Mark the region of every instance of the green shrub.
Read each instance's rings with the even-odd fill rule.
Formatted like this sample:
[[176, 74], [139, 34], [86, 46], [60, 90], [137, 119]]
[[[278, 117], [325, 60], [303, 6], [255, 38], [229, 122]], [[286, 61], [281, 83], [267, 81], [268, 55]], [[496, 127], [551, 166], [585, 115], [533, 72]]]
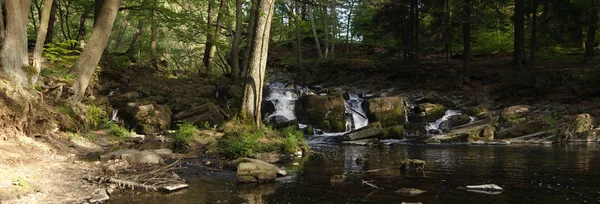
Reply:
[[89, 129], [96, 130], [101, 129], [107, 127], [109, 122], [107, 113], [101, 108], [94, 105], [92, 105], [87, 108], [86, 113], [86, 121]]
[[131, 132], [126, 129], [127, 128], [122, 127], [115, 123], [110, 123], [109, 126], [109, 135], [120, 138], [125, 138], [131, 136]]
[[303, 142], [303, 132], [300, 131], [293, 127], [288, 127], [283, 130], [283, 134], [285, 135], [285, 141], [284, 152], [289, 153], [294, 153], [301, 149], [300, 144], [304, 143]]
[[175, 133], [174, 138], [175, 142], [181, 142], [186, 143], [191, 141], [196, 136], [198, 129], [194, 124], [186, 122], [178, 124], [177, 125], [178, 129]]
[[50, 61], [55, 64], [59, 66], [64, 66], [68, 67], [72, 65], [78, 57], [81, 51], [74, 49], [73, 43], [74, 44], [78, 42], [74, 40], [68, 40], [66, 41], [46, 44], [43, 50], [43, 55]]

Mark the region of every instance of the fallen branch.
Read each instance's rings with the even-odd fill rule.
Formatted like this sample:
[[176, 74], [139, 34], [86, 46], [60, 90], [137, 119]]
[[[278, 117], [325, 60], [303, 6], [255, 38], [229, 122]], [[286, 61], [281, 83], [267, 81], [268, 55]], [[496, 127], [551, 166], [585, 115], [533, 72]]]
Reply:
[[145, 188], [146, 191], [148, 191], [148, 189], [156, 191], [157, 189], [156, 187], [139, 183], [131, 181], [119, 179], [111, 178], [108, 180], [110, 183], [114, 183], [120, 186], [131, 187], [132, 191], [135, 187], [138, 187]]
[[363, 185], [367, 185], [371, 187], [372, 188], [378, 189], [380, 188], [371, 182], [373, 181], [366, 181], [361, 179]]

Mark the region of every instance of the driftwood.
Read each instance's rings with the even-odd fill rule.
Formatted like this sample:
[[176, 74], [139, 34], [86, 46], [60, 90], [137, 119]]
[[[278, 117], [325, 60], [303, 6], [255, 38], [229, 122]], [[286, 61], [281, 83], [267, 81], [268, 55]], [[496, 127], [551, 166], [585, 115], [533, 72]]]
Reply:
[[155, 191], [157, 190], [157, 188], [153, 186], [143, 184], [132, 181], [119, 179], [113, 178], [111, 178], [107, 180], [111, 183], [112, 183], [116, 184], [122, 187], [130, 187], [133, 191], [135, 187], [138, 187], [145, 188], [147, 192], [149, 189]]
[[361, 180], [363, 185], [366, 185], [372, 187], [370, 188], [380, 189], [379, 187], [372, 183], [372, 181], [369, 181]]

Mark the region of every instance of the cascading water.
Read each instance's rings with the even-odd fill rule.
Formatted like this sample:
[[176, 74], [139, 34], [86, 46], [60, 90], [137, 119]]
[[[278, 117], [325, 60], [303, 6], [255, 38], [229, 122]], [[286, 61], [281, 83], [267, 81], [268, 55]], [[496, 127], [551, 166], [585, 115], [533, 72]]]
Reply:
[[453, 116], [460, 115], [461, 113], [460, 111], [456, 110], [447, 110], [442, 118], [439, 119], [434, 122], [430, 123], [428, 123], [425, 127], [427, 134], [438, 134], [443, 133], [443, 132], [440, 126], [446, 121], [447, 121]]
[[348, 100], [345, 101], [345, 107], [347, 115], [346, 118], [346, 131], [349, 131], [359, 129], [368, 125], [368, 119], [365, 112], [362, 107], [363, 100], [358, 94], [352, 93], [348, 93]]
[[293, 120], [297, 119], [294, 113], [295, 100], [296, 102], [298, 95], [295, 88], [286, 86], [286, 84], [282, 83], [268, 83], [267, 85], [269, 88], [269, 95], [264, 100], [270, 102], [274, 105], [274, 112], [265, 119], [268, 121], [272, 119], [277, 117], [281, 118], [285, 118], [286, 121], [281, 121], [284, 122]]

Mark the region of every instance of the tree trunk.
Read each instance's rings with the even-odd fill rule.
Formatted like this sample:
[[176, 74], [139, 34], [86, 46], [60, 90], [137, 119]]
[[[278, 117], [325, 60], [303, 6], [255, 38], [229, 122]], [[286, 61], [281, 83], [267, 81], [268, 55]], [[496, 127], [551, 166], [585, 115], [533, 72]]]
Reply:
[[242, 9], [242, 0], [236, 0], [236, 18], [234, 38], [231, 52], [232, 54], [231, 60], [232, 60], [234, 81], [237, 82], [240, 77], [241, 69], [240, 71], [239, 56], [239, 50], [241, 38], [242, 26], [242, 20], [243, 16]]
[[0, 43], [2, 46], [3, 48], [5, 39], [6, 34], [5, 32], [4, 17], [2, 6], [1, 2], [0, 5]]
[[418, 63], [419, 51], [419, 25], [420, 21], [419, 16], [419, 0], [414, 0], [414, 6], [415, 4], [414, 13], [414, 31], [413, 54], [413, 63]]
[[533, 2], [532, 8], [533, 12], [532, 14], [531, 29], [530, 49], [529, 62], [528, 64], [530, 69], [533, 69], [535, 66], [536, 57], [537, 45], [537, 23], [538, 5], [538, 1], [536, 0], [532, 0]]
[[331, 49], [331, 53], [332, 59], [336, 60], [335, 59], [335, 47], [337, 36], [337, 13], [336, 4], [337, 4], [336, 0], [333, 0], [332, 3], [332, 37], [333, 35], [331, 42], [332, 46]]
[[261, 110], [262, 96], [267, 59], [269, 45], [271, 22], [274, 10], [274, 4], [275, 0], [259, 0], [258, 9], [259, 14], [257, 14], [255, 27], [252, 28], [255, 34], [253, 39], [254, 43], [252, 47], [251, 56], [249, 63], [249, 75], [245, 86], [244, 95], [242, 106], [242, 111], [241, 115], [246, 118], [251, 117], [257, 127], [261, 127]]
[[324, 16], [323, 20], [324, 24], [324, 42], [325, 50], [324, 57], [327, 58], [329, 54], [329, 29], [328, 20], [329, 22], [328, 15], [328, 10], [327, 1], [325, 1], [323, 9], [324, 9]]
[[112, 46], [112, 50], [118, 51], [122, 42], [124, 35], [127, 29], [127, 21], [123, 18], [120, 23], [119, 27], [119, 31], [118, 32], [115, 40]]
[[525, 53], [524, 46], [524, 22], [525, 0], [515, 0], [515, 13], [514, 20], [515, 18], [514, 27], [515, 32], [514, 41], [514, 69], [521, 69], [524, 58]]
[[346, 32], [346, 44], [347, 52], [349, 52], [349, 48], [350, 42], [352, 39], [351, 33], [350, 31], [352, 15], [354, 8], [354, 0], [351, 0], [350, 2], [349, 13], [347, 17]]
[[79, 102], [84, 96], [86, 90], [92, 77], [96, 67], [102, 55], [104, 49], [106, 48], [113, 24], [119, 9], [122, 0], [105, 0], [104, 4], [98, 16], [96, 26], [92, 29], [92, 33], [88, 44], [72, 67], [77, 76], [71, 90], [73, 94], [71, 97], [71, 102]]
[[463, 54], [463, 73], [467, 76], [470, 72], [471, 49], [470, 35], [470, 29], [471, 9], [470, 0], [464, 0], [464, 5], [465, 18], [462, 25], [463, 29], [463, 43], [464, 47]]
[[450, 23], [451, 19], [450, 18], [450, 0], [445, 0], [445, 20], [444, 29], [445, 27], [444, 36], [444, 43], [445, 59], [445, 63], [449, 65], [450, 49], [451, 38], [450, 35], [451, 35], [450, 30]]
[[143, 21], [140, 20], [138, 24], [138, 28], [136, 32], [135, 34], [134, 32], [133, 38], [128, 49], [125, 53], [129, 57], [131, 61], [136, 61], [135, 56], [135, 46], [138, 40], [139, 39], [143, 29]]
[[[31, 18], [34, 31], [34, 33], [37, 33], [38, 31], [38, 23], [36, 21], [36, 17], [34, 13], [34, 10], [32, 9], [31, 8], [29, 12], [31, 17]], [[39, 19], [38, 17], [37, 19]], [[34, 1], [35, 3], [35, 0]]]
[[308, 7], [309, 18], [311, 23], [312, 31], [315, 42], [316, 47], [318, 56], [320, 58], [324, 57], [323, 56], [320, 45], [318, 35], [316, 28], [316, 26], [314, 20], [313, 10], [313, 6], [309, 4]]
[[303, 67], [302, 65], [303, 63], [302, 43], [300, 22], [301, 20], [298, 16], [299, 12], [300, 14], [300, 9], [297, 2], [295, 0], [293, 3], [294, 17], [293, 15], [295, 26], [296, 43], [297, 61], [298, 66], [302, 71]]
[[[28, 66], [29, 66], [28, 49], [28, 45], [27, 47], [28, 42], [27, 33], [28, 18], [28, 14], [31, 8], [31, 0], [20, 0], [21, 8], [20, 6], [21, 12], [21, 33], [22, 37], [21, 39], [24, 46], [20, 47], [22, 48], [22, 52], [23, 54], [21, 55], [22, 59], [23, 65]], [[39, 74], [40, 73], [35, 73], [35, 75]]]
[[586, 45], [585, 60], [585, 62], [589, 62], [593, 59], [594, 55], [594, 51], [596, 39], [597, 26], [598, 20], [598, 5], [596, 3], [597, 0], [591, 0], [591, 11], [588, 29]]
[[95, 0], [94, 13], [94, 21], [93, 26], [95, 26], [97, 22], [99, 17], [100, 17], [100, 13], [102, 8], [104, 4], [104, 1], [106, 0]]
[[158, 28], [158, 0], [154, 0], [153, 3], [152, 19], [151, 34], [151, 61], [153, 66], [156, 67], [158, 66], [157, 42]]
[[256, 22], [255, 23], [258, 14], [257, 13], [258, 0], [252, 0], [252, 2], [249, 20], [248, 27], [248, 32], [246, 38], [246, 47], [243, 60], [241, 73], [243, 74], [242, 78], [246, 78], [248, 75], [248, 69], [251, 51], [251, 47], [252, 48], [254, 43], [252, 39], [254, 39], [254, 29], [253, 29]]
[[77, 36], [77, 40], [78, 40], [80, 44], [80, 48], [83, 49], [85, 48], [86, 27], [85, 23], [88, 16], [89, 10], [86, 8], [82, 14], [80, 18], [79, 26], [79, 30]]
[[[220, 0], [218, 12], [214, 33], [210, 33], [208, 34], [207, 39], [203, 61], [206, 69], [206, 72], [209, 76], [212, 72], [212, 65], [214, 60], [214, 56], [216, 49], [216, 44], [213, 42], [220, 36], [221, 28], [221, 23], [223, 16], [225, 12], [225, 1], [227, 0]], [[212, 16], [214, 11], [211, 10], [213, 10], [211, 6], [209, 6], [209, 16]], [[209, 25], [210, 23], [212, 21], [209, 21]]]
[[[52, 8], [53, 0], [44, 0], [43, 10], [42, 13], [42, 17], [40, 20], [40, 26], [37, 35], [36, 42], [33, 54], [33, 66], [38, 74], [41, 70], [41, 64], [43, 60], [42, 57], [42, 53], [47, 32], [48, 24], [50, 16], [50, 12]], [[31, 78], [32, 80], [32, 84], [36, 83], [37, 78], [37, 74]]]
[[29, 9], [29, 7], [23, 8], [26, 4], [26, 2], [22, 0], [6, 0], [6, 36], [2, 52], [2, 63], [4, 71], [9, 74], [14, 78], [16, 83], [23, 85], [28, 87], [32, 85], [31, 81], [28, 76], [29, 74], [26, 67], [28, 64], [27, 60], [22, 60], [27, 58], [27, 47], [26, 28], [28, 18], [27, 17], [28, 11], [23, 13], [24, 10]]
[[44, 44], [52, 43], [53, 42], [54, 26], [56, 19], [57, 5], [56, 0], [53, 0], [53, 2], [50, 13], [48, 24], [47, 33], [45, 38], [45, 42]]
[[203, 64], [205, 67], [205, 72], [206, 74], [210, 74], [210, 64], [209, 60], [212, 61], [212, 59], [209, 59], [210, 50], [212, 47], [212, 39], [214, 34], [210, 31], [213, 24], [214, 8], [214, 0], [208, 0], [208, 9], [207, 14], [208, 12], [207, 21], [207, 25], [209, 32], [207, 33], [205, 47], [205, 51], [203, 57]]

